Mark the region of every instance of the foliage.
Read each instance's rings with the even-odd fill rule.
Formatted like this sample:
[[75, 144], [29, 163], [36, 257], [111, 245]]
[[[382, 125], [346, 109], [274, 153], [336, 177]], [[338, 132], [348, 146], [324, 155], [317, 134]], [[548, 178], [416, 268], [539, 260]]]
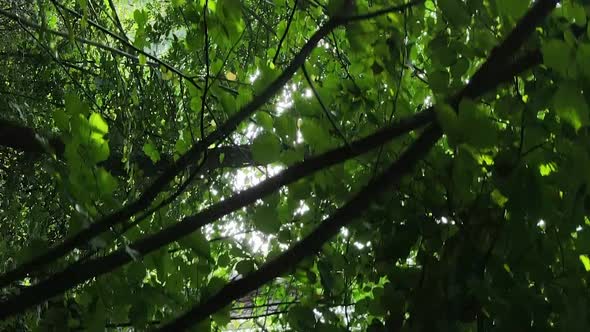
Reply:
[[292, 1], [212, 0], [132, 1], [110, 0], [44, 0], [25, 2], [0, 0], [0, 96], [0, 262], [0, 331], [121, 331], [154, 330], [229, 331], [241, 329], [268, 331], [585, 331], [590, 328], [588, 279], [590, 268], [590, 24], [590, 5], [581, 0], [415, 0], [298, 0]]

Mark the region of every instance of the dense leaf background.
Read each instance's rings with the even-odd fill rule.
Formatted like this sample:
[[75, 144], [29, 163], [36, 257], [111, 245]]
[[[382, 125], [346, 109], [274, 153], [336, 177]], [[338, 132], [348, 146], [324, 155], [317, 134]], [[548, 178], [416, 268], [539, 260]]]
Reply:
[[590, 329], [590, 27], [590, 4], [583, 0], [261, 0], [49, 0], [0, 2], [0, 330], [13, 331], [339, 331], [585, 331]]

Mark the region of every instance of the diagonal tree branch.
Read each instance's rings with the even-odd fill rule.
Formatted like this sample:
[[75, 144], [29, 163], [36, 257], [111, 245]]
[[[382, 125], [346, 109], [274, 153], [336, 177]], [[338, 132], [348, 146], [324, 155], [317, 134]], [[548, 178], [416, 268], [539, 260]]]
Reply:
[[[115, 5], [112, 0], [108, 0], [109, 5], [111, 8], [113, 19], [115, 23], [121, 34], [121, 38], [122, 38], [128, 42], [129, 41], [126, 35], [125, 29], [124, 28], [121, 22]], [[51, 0], [55, 3], [58, 3], [54, 0]]]
[[[196, 215], [151, 236], [136, 242], [130, 246], [142, 255], [189, 234], [202, 225], [215, 220], [216, 214], [222, 216], [232, 211], [228, 203], [247, 205], [259, 198], [273, 192], [283, 184], [289, 183], [309, 172], [326, 167], [326, 164], [338, 162], [333, 158], [342, 158], [345, 154], [353, 155], [360, 152], [354, 146], [353, 150], [346, 148], [337, 149], [289, 168], [281, 174], [209, 208]], [[122, 249], [102, 258], [83, 263], [78, 263], [45, 281], [24, 290], [22, 294], [0, 303], [0, 318], [12, 315], [62, 292], [86, 280], [108, 272], [130, 260], [129, 255]], [[260, 272], [272, 279], [289, 269], [290, 264], [276, 264], [275, 260], [265, 265], [262, 269], [247, 277], [230, 284], [210, 300], [190, 312], [205, 312], [216, 306], [222, 307], [240, 295], [233, 297], [238, 292], [249, 291], [258, 287], [265, 282], [256, 275]], [[370, 187], [388, 180], [395, 182], [421, 158], [441, 135], [439, 126], [433, 125], [414, 143], [390, 169], [393, 173], [392, 179], [387, 177], [371, 182]], [[298, 251], [289, 250], [279, 257], [291, 263], [295, 263], [304, 257], [314, 253], [314, 239], [309, 237], [325, 237], [318, 246], [332, 237], [315, 231], [306, 238], [311, 244]], [[176, 326], [187, 326], [198, 320], [187, 314], [163, 329]], [[459, 97], [478, 97], [470, 92], [478, 90], [469, 87], [476, 83], [471, 83], [450, 101], [455, 105]], [[363, 201], [371, 195], [359, 195], [350, 203], [345, 205], [340, 211], [348, 209], [352, 206], [367, 204]], [[411, 119], [422, 116], [429, 122], [433, 120], [433, 110], [429, 110], [418, 114]], [[532, 21], [536, 23], [548, 14], [555, 4], [549, 6], [543, 16]], [[250, 282], [236, 289], [235, 282], [245, 283], [244, 279]], [[522, 21], [527, 22], [527, 17], [536, 13], [532, 9]], [[541, 0], [534, 8], [548, 4]], [[331, 230], [335, 221], [324, 226]], [[269, 270], [268, 265], [278, 267]], [[347, 223], [351, 218], [343, 217]], [[303, 250], [310, 247], [311, 251]], [[500, 71], [505, 68], [495, 68]], [[376, 139], [373, 134], [370, 139]], [[208, 314], [198, 316], [202, 318]]]
[[[344, 17], [336, 17], [329, 20], [314, 33], [280, 75], [269, 85], [233, 116], [213, 132], [196, 143], [149, 186], [138, 199], [109, 215], [90, 225], [68, 239], [28, 262], [0, 276], [0, 288], [25, 276], [32, 271], [66, 255], [78, 246], [87, 243], [93, 238], [114, 226], [127, 220], [145, 208], [149, 207], [151, 203], [178, 174], [196, 160], [200, 159], [201, 155], [211, 144], [223, 140], [237, 128], [240, 123], [246, 119], [280, 91], [300, 67], [315, 48], [317, 43], [325, 37], [333, 30], [339, 26], [347, 24], [348, 20]], [[420, 2], [412, 2], [394, 7], [398, 10], [402, 11], [415, 5]], [[6, 12], [0, 9], [0, 14]]]
[[552, 10], [560, 0], [537, 0], [535, 4], [519, 22], [503, 42], [492, 50], [487, 60], [482, 66], [474, 75], [470, 81], [474, 83], [469, 85], [462, 93], [466, 95], [479, 92], [476, 90], [487, 89], [489, 86], [489, 82], [493, 82], [495, 77], [503, 73], [497, 69], [510, 65], [507, 64], [513, 63], [512, 58], [520, 47], [526, 40], [527, 37], [533, 32], [536, 27]]
[[362, 214], [377, 195], [397, 184], [402, 176], [406, 175], [420, 159], [424, 157], [432, 146], [439, 138], [441, 134], [439, 127], [431, 125], [409, 149], [387, 170], [380, 176], [375, 178], [366, 186], [351, 200], [339, 209], [331, 216], [323, 221], [314, 231], [292, 247], [268, 263], [264, 264], [259, 270], [228, 284], [212, 297], [161, 328], [159, 331], [182, 331], [221, 309], [234, 300], [243, 296], [289, 270], [304, 258], [319, 251], [322, 245], [335, 235], [341, 228]]
[[[236, 299], [259, 287], [286, 272], [306, 257], [314, 254], [321, 249], [322, 245], [336, 235], [340, 229], [362, 213], [373, 200], [374, 195], [395, 184], [414, 167], [417, 162], [422, 159], [443, 133], [437, 124], [433, 124], [425, 130], [419, 138], [379, 177], [373, 180], [350, 201], [339, 209], [302, 240], [273, 260], [265, 264], [259, 269], [241, 279], [229, 283], [212, 297], [196, 306], [173, 321], [163, 326], [157, 331], [176, 331], [183, 330], [195, 324], [224, 307]], [[487, 65], [488, 61], [479, 69], [483, 71], [496, 72], [508, 69], [503, 64], [509, 63], [509, 57], [517, 51], [526, 38], [535, 28], [551, 11], [558, 1], [552, 0], [539, 0], [520, 22], [508, 37], [498, 48], [497, 55], [490, 55], [494, 65]], [[484, 84], [479, 80], [473, 80], [451, 100], [451, 104], [456, 104], [464, 97], [476, 98], [472, 91], [480, 91], [473, 84]], [[478, 76], [479, 71], [474, 75]]]
[[[0, 119], [0, 146], [9, 147], [19, 151], [38, 153], [45, 153], [48, 147], [54, 150], [56, 154], [60, 155], [64, 152], [65, 146], [63, 142], [59, 138], [55, 137], [48, 139], [34, 131], [33, 129], [22, 126], [14, 122], [8, 120]], [[46, 144], [43, 143], [45, 140]]]
[[[142, 256], [156, 250], [165, 245], [180, 239], [203, 226], [252, 203], [284, 186], [294, 182], [314, 172], [362, 154], [385, 143], [390, 140], [433, 121], [434, 114], [432, 110], [419, 113], [412, 117], [390, 126], [374, 134], [351, 143], [350, 147], [346, 146], [335, 149], [292, 166], [277, 175], [270, 178], [223, 201], [209, 207], [195, 215], [186, 217], [181, 221], [155, 234], [135, 242], [129, 245], [137, 254]], [[34, 305], [40, 303], [85, 281], [109, 272], [133, 260], [125, 249], [120, 249], [104, 257], [94, 259], [80, 263], [76, 263], [65, 270], [33, 286], [22, 290], [21, 294], [6, 301], [0, 303], [0, 319], [13, 315]]]
[[[175, 226], [132, 244], [131, 247], [143, 255], [157, 249], [163, 245], [168, 244], [211, 222], [225, 215], [237, 210], [274, 191], [281, 186], [296, 181], [296, 179], [288, 179], [298, 172], [297, 179], [305, 176], [301, 172], [308, 174], [323, 167], [327, 167], [345, 159], [359, 155], [370, 149], [381, 145], [385, 142], [411, 130], [434, 121], [435, 115], [433, 108], [429, 108], [421, 113], [390, 126], [366, 138], [352, 143], [350, 147], [344, 147], [334, 150], [291, 167], [278, 175], [262, 182], [258, 185], [211, 207], [206, 210], [185, 219]], [[84, 264], [76, 264], [51, 278], [28, 289], [29, 293], [29, 301], [35, 301], [40, 296], [52, 297], [51, 293], [46, 295], [47, 291], [59, 293], [85, 281], [109, 272], [122, 265], [126, 264], [132, 260], [126, 251], [120, 250], [103, 258], [90, 261]], [[512, 76], [516, 75], [530, 68], [539, 63], [537, 57], [524, 57], [523, 61], [509, 67], [504, 76], [498, 76], [496, 83], [500, 84], [510, 80]], [[18, 305], [13, 303], [7, 307], [13, 308]], [[476, 97], [476, 95], [467, 95], [467, 97]], [[479, 91], [477, 88], [471, 91]]]
[[295, 12], [298, 5], [298, 0], [295, 0], [294, 4], [292, 9], [284, 32], [280, 39], [274, 56], [271, 63], [275, 64], [278, 57], [279, 56], [282, 45], [287, 35], [290, 28], [290, 26], [294, 17]]

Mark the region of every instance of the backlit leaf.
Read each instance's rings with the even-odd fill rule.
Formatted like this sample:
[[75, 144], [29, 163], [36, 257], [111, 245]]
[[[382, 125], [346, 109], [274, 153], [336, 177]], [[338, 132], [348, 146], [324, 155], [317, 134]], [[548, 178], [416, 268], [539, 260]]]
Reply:
[[270, 133], [263, 133], [254, 139], [252, 146], [252, 153], [254, 160], [262, 164], [268, 164], [279, 160], [281, 149], [280, 142], [278, 138], [274, 135]]

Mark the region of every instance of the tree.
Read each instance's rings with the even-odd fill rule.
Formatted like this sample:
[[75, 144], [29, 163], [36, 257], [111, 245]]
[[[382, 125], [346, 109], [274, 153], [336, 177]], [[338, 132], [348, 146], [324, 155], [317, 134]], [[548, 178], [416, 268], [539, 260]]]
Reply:
[[396, 1], [338, 0], [253, 1], [209, 0], [138, 1], [44, 0], [20, 3], [5, 0], [0, 10], [2, 33], [0, 148], [1, 165], [0, 312], [2, 330], [230, 331], [242, 328], [265, 331], [397, 331], [586, 330], [590, 327], [588, 279], [590, 268], [589, 109], [590, 49], [589, 5], [583, 1], [433, 0]]

